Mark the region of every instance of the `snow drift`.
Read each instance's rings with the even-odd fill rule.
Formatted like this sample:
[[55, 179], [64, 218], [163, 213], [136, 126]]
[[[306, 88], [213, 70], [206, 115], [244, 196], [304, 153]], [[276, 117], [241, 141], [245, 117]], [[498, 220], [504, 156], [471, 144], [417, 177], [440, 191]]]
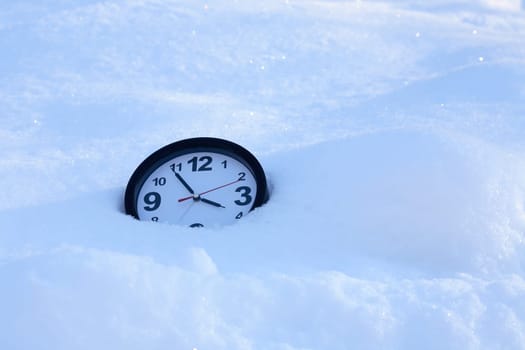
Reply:
[[[64, 2], [23, 0], [0, 8], [0, 46], [5, 57], [0, 63], [0, 279], [0, 344], [3, 349], [350, 349], [525, 349], [524, 229], [525, 225], [524, 14], [518, 1], [444, 1], [387, 3], [382, 1], [267, 1], [262, 3], [131, 0]], [[166, 144], [192, 135], [228, 138], [255, 152], [267, 172], [272, 191], [271, 200], [234, 225], [200, 230], [134, 220], [123, 213], [123, 190], [132, 171], [149, 153]]]

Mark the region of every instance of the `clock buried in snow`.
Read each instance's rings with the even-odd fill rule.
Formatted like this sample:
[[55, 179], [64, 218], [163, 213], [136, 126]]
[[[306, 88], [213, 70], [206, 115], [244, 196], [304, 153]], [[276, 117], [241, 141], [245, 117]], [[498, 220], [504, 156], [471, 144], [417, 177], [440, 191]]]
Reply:
[[216, 138], [200, 137], [178, 141], [163, 147], [146, 158], [133, 173], [128, 183], [125, 194], [125, 212], [140, 220], [164, 222], [195, 227], [224, 225], [232, 223], [248, 214], [253, 209], [265, 203], [269, 197], [266, 178], [262, 167], [256, 158], [246, 149], [230, 141]]

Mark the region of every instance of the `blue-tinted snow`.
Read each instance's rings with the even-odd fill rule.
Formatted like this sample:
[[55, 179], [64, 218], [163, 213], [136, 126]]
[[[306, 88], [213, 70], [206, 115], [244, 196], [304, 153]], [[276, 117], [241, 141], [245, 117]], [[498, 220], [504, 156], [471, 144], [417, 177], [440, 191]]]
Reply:
[[[121, 0], [51, 1], [24, 0], [0, 5], [0, 194], [0, 345], [2, 349], [468, 349], [525, 349], [525, 143], [525, 17], [520, 0], [447, 1], [266, 1], [262, 2]], [[130, 174], [145, 157], [158, 148], [181, 138], [204, 135], [222, 137], [238, 142], [256, 154], [266, 170], [273, 191], [270, 201], [233, 226], [201, 230], [137, 221], [123, 214], [122, 195]]]

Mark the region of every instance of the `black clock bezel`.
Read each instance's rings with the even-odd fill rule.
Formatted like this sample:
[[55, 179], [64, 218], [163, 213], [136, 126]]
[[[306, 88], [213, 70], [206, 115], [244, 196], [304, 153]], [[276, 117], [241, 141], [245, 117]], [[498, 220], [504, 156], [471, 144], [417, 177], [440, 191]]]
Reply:
[[125, 192], [124, 200], [125, 210], [126, 214], [130, 215], [139, 220], [137, 208], [137, 198], [140, 191], [146, 180], [157, 168], [171, 159], [188, 153], [201, 152], [210, 152], [222, 154], [234, 158], [246, 166], [251, 172], [256, 182], [257, 189], [253, 204], [250, 211], [264, 204], [269, 198], [269, 192], [265, 173], [261, 165], [252, 153], [243, 147], [231, 141], [223, 139], [211, 137], [195, 137], [174, 142], [163, 147], [154, 152], [150, 155], [138, 166], [129, 179]]

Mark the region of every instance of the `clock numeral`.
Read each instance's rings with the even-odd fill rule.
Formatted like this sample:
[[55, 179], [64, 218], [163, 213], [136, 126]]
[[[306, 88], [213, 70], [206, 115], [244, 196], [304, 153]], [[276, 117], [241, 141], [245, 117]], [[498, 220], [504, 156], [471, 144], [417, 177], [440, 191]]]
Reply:
[[144, 203], [148, 205], [143, 207], [147, 211], [152, 211], [156, 210], [160, 207], [161, 201], [161, 197], [159, 193], [155, 192], [148, 192], [144, 197]]
[[153, 217], [152, 216], [151, 221], [156, 222], [158, 222], [159, 218], [157, 217]]
[[[212, 157], [208, 156], [203, 156], [199, 158], [195, 157], [194, 157], [187, 162], [187, 163], [192, 165], [192, 170], [193, 172], [200, 171], [211, 171], [212, 169], [213, 168], [209, 165], [212, 163]], [[199, 166], [198, 162], [203, 163]]]
[[237, 219], [241, 219], [243, 215], [243, 212], [239, 212], [236, 216], [235, 218]]
[[250, 196], [251, 190], [251, 188], [247, 186], [241, 186], [236, 189], [235, 192], [237, 192], [241, 193], [242, 200], [235, 200], [234, 203], [241, 206], [247, 205], [251, 203], [252, 201], [252, 196]]
[[227, 160], [225, 160], [220, 163], [223, 164], [223, 165], [226, 170], [227, 166]]
[[175, 173], [176, 171], [175, 169], [177, 168], [179, 172], [182, 171], [182, 165], [181, 163], [177, 163], [177, 164], [174, 163], [170, 165], [171, 170]]
[[166, 185], [166, 179], [165, 177], [161, 177], [159, 178], [155, 178], [151, 181], [153, 181], [155, 186], [162, 186]]
[[238, 172], [239, 179], [237, 180], [241, 181], [245, 181], [245, 179], [246, 173], [242, 172], [240, 172], [239, 174]]

